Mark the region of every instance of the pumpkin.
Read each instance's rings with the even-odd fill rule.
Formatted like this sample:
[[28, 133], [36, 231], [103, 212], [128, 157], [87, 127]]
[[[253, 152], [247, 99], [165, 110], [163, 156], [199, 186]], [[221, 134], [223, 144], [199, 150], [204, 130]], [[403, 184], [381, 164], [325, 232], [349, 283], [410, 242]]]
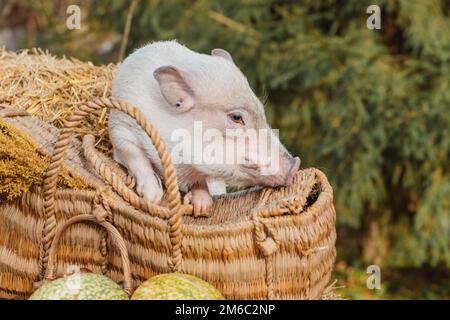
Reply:
[[222, 294], [215, 288], [204, 280], [191, 275], [179, 273], [170, 273], [155, 276], [144, 282], [137, 288], [132, 297], [132, 300], [223, 300], [224, 298]]
[[128, 300], [128, 296], [122, 288], [108, 277], [94, 273], [77, 273], [67, 276], [45, 283], [30, 296], [29, 300]]

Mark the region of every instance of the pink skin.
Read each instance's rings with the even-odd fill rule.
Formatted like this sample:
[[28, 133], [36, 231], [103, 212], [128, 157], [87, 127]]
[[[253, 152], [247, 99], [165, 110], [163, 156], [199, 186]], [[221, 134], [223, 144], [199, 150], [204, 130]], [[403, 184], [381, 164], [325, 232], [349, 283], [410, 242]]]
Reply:
[[[127, 102], [138, 108], [151, 121], [170, 149], [175, 145], [169, 140], [174, 129], [185, 128], [192, 132], [194, 121], [203, 121], [204, 129], [213, 128], [225, 134], [227, 129], [269, 129], [262, 104], [251, 89], [246, 78], [234, 63], [230, 54], [222, 49], [214, 49], [210, 55], [196, 53], [173, 41], [149, 44], [130, 55], [120, 66], [113, 83], [113, 97]], [[279, 171], [271, 176], [263, 175], [258, 166], [251, 161], [246, 165], [217, 165], [213, 166], [189, 165], [176, 167], [177, 177], [181, 190], [187, 192], [183, 200], [184, 204], [193, 204], [194, 215], [206, 215], [212, 203], [212, 198], [209, 187], [212, 179], [240, 188], [256, 185], [267, 186], [283, 186], [291, 184], [295, 173], [299, 167], [299, 161], [296, 160], [281, 146]], [[136, 180], [136, 192], [146, 200], [159, 204], [164, 193], [161, 181], [163, 171], [156, 150], [142, 131], [137, 127], [135, 122], [118, 111], [112, 110], [109, 119], [110, 138], [114, 148], [114, 159], [126, 167]]]
[[185, 195], [184, 200], [184, 204], [192, 204], [193, 206], [194, 214], [197, 216], [207, 216], [210, 210], [210, 208], [213, 202], [207, 186], [205, 182], [194, 185], [191, 187], [190, 191]]
[[[194, 91], [186, 81], [189, 76], [182, 71], [170, 66], [156, 69], [153, 75], [160, 85], [161, 90], [163, 95], [167, 101], [179, 114], [192, 113], [208, 127], [221, 129], [225, 133], [226, 129], [249, 128], [256, 128], [260, 119], [256, 119], [254, 115], [255, 111], [239, 108], [231, 108], [218, 105], [211, 109], [211, 105], [201, 106], [195, 106]], [[206, 215], [208, 212], [212, 203], [212, 198], [203, 175], [197, 176], [192, 167], [186, 171], [189, 171], [188, 177], [182, 177], [187, 181], [192, 182], [188, 192], [184, 198], [184, 204], [193, 204], [194, 215]], [[292, 181], [292, 175], [298, 170], [299, 166], [291, 155], [281, 157], [279, 172], [272, 176], [261, 176], [258, 165], [254, 171], [255, 175], [251, 180], [255, 184], [260, 181], [261, 185], [272, 186], [290, 185]], [[233, 121], [230, 116], [236, 112], [245, 119], [245, 123], [243, 121]], [[265, 119], [261, 122], [265, 123]]]
[[127, 152], [122, 152], [123, 149], [117, 148], [114, 149], [115, 157], [121, 159], [123, 164], [127, 167], [129, 173], [133, 171], [136, 182], [136, 192], [147, 201], [158, 203], [162, 200], [163, 192], [161, 181], [157, 174], [154, 171], [151, 162], [140, 147], [131, 142], [127, 142]]
[[[154, 171], [150, 160], [146, 157], [144, 152], [132, 143], [129, 143], [128, 147], [131, 153], [124, 153], [119, 155], [127, 165], [127, 169], [131, 172], [135, 172], [136, 186], [137, 193], [147, 201], [154, 203], [160, 203], [163, 195], [163, 191], [161, 181], [157, 174]], [[184, 196], [183, 203], [186, 204], [192, 204], [196, 216], [206, 216], [213, 202], [207, 186], [206, 182], [200, 182], [191, 186], [189, 192]]]

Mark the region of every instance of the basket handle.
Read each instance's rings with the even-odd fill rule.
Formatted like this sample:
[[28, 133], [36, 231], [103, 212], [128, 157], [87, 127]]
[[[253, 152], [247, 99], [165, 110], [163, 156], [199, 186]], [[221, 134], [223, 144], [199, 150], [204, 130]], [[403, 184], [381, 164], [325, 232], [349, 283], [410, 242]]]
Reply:
[[169, 217], [170, 233], [170, 241], [172, 245], [172, 259], [169, 265], [174, 272], [181, 266], [181, 246], [183, 209], [181, 205], [181, 199], [175, 170], [168, 150], [164, 142], [155, 129], [138, 109], [124, 102], [105, 98], [99, 98], [85, 104], [81, 105], [79, 109], [74, 112], [66, 122], [55, 144], [53, 154], [43, 182], [44, 210], [44, 225], [42, 231], [42, 243], [40, 249], [40, 271], [42, 276], [44, 272], [48, 261], [48, 254], [55, 232], [56, 223], [55, 210], [55, 200], [58, 176], [63, 165], [66, 148], [70, 145], [73, 132], [83, 119], [92, 113], [104, 107], [121, 111], [127, 114], [133, 118], [149, 136], [159, 155], [164, 171], [166, 190], [170, 213]]
[[[134, 179], [125, 173], [122, 169], [118, 167], [116, 163], [104, 154], [96, 150], [95, 145], [95, 139], [93, 135], [88, 134], [83, 137], [83, 148], [84, 156], [93, 169], [106, 181], [110, 184], [115, 191], [126, 201], [136, 208], [153, 214], [165, 219], [170, 217], [170, 211], [166, 208], [145, 200], [134, 192], [133, 187]], [[183, 205], [182, 206], [184, 214], [193, 214], [193, 209], [192, 205]]]
[[106, 221], [100, 222], [92, 215], [88, 214], [83, 214], [73, 217], [68, 220], [56, 230], [56, 232], [50, 248], [47, 271], [46, 270], [45, 280], [51, 280], [55, 279], [57, 266], [56, 265], [56, 249], [61, 238], [64, 233], [71, 225], [83, 222], [91, 222], [96, 223], [104, 227], [119, 250], [121, 257], [124, 276], [124, 291], [130, 296], [133, 290], [129, 257], [125, 243], [122, 237], [116, 228], [110, 223]]
[[[87, 134], [83, 136], [83, 148], [84, 154], [88, 161], [93, 165], [97, 162], [100, 161], [106, 165], [112, 174], [116, 174], [125, 184], [130, 189], [134, 188], [136, 183], [134, 177], [130, 175], [128, 175], [126, 171], [119, 167], [118, 163], [113, 160], [109, 157], [103, 153], [96, 150], [95, 147], [95, 137], [91, 134]], [[96, 166], [93, 168], [97, 170]], [[87, 154], [90, 157], [86, 157]]]

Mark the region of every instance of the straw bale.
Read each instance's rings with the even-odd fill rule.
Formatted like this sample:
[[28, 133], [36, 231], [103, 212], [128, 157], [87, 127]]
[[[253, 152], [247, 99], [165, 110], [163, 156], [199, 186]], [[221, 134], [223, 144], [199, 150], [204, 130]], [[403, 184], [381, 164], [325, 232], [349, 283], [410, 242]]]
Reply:
[[[46, 51], [38, 49], [24, 50], [16, 53], [0, 48], [0, 104], [22, 109], [39, 118], [60, 128], [69, 115], [82, 104], [99, 97], [108, 97], [111, 93], [111, 84], [116, 68], [114, 64], [95, 66], [90, 62], [83, 62], [73, 58], [57, 58]], [[76, 131], [78, 137], [88, 133], [95, 135], [97, 148], [105, 153], [110, 154], [111, 148], [108, 136], [107, 123], [108, 114], [105, 108], [100, 115], [88, 117]]]

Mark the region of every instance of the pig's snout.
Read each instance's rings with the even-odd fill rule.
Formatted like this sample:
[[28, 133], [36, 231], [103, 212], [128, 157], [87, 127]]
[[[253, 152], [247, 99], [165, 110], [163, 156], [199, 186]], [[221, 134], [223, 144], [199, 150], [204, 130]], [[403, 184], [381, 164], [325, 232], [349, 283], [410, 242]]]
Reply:
[[275, 187], [284, 186], [288, 186], [292, 185], [296, 173], [299, 169], [301, 160], [297, 157], [293, 157], [289, 154], [285, 154], [280, 157], [279, 166], [275, 173], [267, 175], [263, 174], [259, 176], [260, 183], [265, 186]]
[[290, 168], [287, 171], [285, 179], [285, 186], [289, 186], [292, 185], [296, 172], [299, 170], [301, 161], [299, 157], [296, 157], [294, 158], [290, 156], [289, 157]]

